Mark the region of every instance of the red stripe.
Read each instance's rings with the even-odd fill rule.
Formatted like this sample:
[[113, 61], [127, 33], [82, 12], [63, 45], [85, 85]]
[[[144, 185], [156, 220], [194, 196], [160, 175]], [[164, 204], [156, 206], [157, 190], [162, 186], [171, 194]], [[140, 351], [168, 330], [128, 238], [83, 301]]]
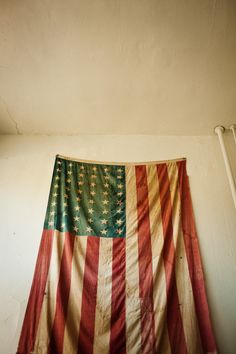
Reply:
[[75, 236], [72, 234], [66, 232], [65, 235], [57, 235], [57, 237], [65, 237], [65, 240], [62, 257], [60, 268], [59, 280], [58, 283], [56, 299], [56, 308], [53, 326], [52, 329], [51, 336], [48, 353], [52, 354], [56, 353], [61, 354], [63, 351], [64, 331], [67, 312], [68, 302], [70, 289], [71, 279], [71, 273], [73, 250], [74, 246]]
[[205, 288], [204, 279], [198, 243], [198, 238], [195, 225], [192, 205], [188, 177], [186, 171], [186, 160], [178, 163], [179, 183], [179, 189], [181, 201], [181, 216], [182, 228], [189, 271], [193, 292], [197, 317], [198, 319], [199, 329], [204, 352], [212, 352], [216, 351], [216, 345], [212, 329], [211, 324], [207, 300]]
[[84, 275], [82, 299], [80, 327], [78, 342], [78, 354], [86, 354], [93, 353], [94, 332], [95, 326], [95, 315], [96, 305], [97, 289], [98, 273], [99, 253], [99, 249], [100, 237], [92, 236], [88, 236], [87, 240], [87, 244]]
[[179, 306], [179, 301], [176, 283], [175, 272], [175, 251], [173, 237], [172, 212], [170, 189], [168, 174], [166, 164], [159, 164], [157, 167], [157, 171], [159, 182], [160, 195], [162, 219], [164, 243], [163, 246], [163, 256], [166, 278], [167, 304], [167, 323], [171, 349], [172, 353], [181, 354], [187, 353], [186, 341], [185, 339], [181, 314]]
[[115, 353], [126, 354], [126, 336], [125, 313], [125, 273], [126, 269], [125, 250], [125, 238], [113, 238], [113, 247], [112, 270], [112, 286], [111, 309], [111, 315], [110, 354], [117, 354]]
[[34, 276], [31, 289], [27, 307], [20, 337], [17, 354], [25, 353], [29, 353], [33, 351], [41, 311], [48, 273], [51, 257], [53, 237], [54, 230], [43, 230], [41, 241], [36, 264], [35, 269]]
[[155, 331], [153, 305], [153, 281], [152, 258], [151, 238], [150, 227], [149, 213], [148, 190], [146, 166], [136, 166], [136, 177], [137, 199], [138, 227], [138, 243], [139, 265], [139, 287], [141, 303], [141, 338], [142, 352], [146, 353], [150, 353], [154, 352], [154, 341], [155, 343], [154, 335]]

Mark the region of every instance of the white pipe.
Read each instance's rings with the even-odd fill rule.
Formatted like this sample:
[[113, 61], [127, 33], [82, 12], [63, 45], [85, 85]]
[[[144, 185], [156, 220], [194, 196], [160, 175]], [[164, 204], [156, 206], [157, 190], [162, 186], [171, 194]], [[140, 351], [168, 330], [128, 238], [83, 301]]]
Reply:
[[236, 125], [232, 124], [234, 125], [232, 125], [228, 128], [232, 131], [235, 143], [236, 145]]
[[233, 199], [235, 206], [236, 209], [236, 188], [232, 172], [229, 161], [225, 146], [223, 137], [223, 133], [225, 130], [226, 129], [222, 126], [216, 126], [214, 130], [215, 132], [218, 136], [224, 160], [226, 171], [228, 178]]

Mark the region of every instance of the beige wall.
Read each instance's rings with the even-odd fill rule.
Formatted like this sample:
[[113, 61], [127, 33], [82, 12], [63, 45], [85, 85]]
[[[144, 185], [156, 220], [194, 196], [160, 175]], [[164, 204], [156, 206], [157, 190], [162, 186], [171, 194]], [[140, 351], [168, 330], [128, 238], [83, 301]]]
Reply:
[[227, 126], [235, 122], [236, 108], [235, 62], [236, 52], [236, 0], [230, 0], [125, 0], [5, 0], [0, 0], [0, 133], [14, 134], [19, 132], [23, 134], [118, 134], [201, 135], [211, 135], [213, 127], [220, 123]]
[[[115, 161], [137, 161], [170, 159], [185, 156], [188, 160], [188, 170], [203, 262], [210, 307], [218, 344], [221, 354], [234, 354], [236, 349], [236, 313], [235, 309], [236, 287], [236, 215], [227, 181], [220, 149], [216, 137], [169, 137], [147, 136], [95, 136], [52, 137], [46, 136], [0, 136], [0, 231], [0, 275], [0, 354], [9, 354], [15, 352], [28, 297], [44, 219], [49, 191], [55, 154], [59, 153], [65, 155], [88, 159]], [[230, 148], [231, 155], [236, 152], [235, 147], [231, 143]]]

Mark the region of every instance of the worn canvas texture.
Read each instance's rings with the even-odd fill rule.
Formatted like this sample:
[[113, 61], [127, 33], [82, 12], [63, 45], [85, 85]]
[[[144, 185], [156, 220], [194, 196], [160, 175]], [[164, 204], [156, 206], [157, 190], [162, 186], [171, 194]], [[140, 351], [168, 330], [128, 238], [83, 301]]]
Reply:
[[76, 354], [137, 353], [185, 354], [216, 353], [216, 347], [211, 325], [192, 207], [185, 159], [137, 164], [133, 163], [103, 163], [78, 160], [57, 156], [55, 163], [43, 231], [33, 280], [18, 347], [17, 354]]

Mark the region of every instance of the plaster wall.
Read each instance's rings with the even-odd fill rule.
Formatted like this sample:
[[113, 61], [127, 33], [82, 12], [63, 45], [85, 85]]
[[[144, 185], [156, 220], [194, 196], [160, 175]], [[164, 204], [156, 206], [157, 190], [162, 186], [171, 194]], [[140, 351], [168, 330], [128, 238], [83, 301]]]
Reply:
[[0, 0], [0, 134], [7, 134], [142, 134], [177, 135], [210, 135], [214, 126], [220, 123], [226, 126], [235, 123], [236, 107], [235, 63], [236, 51], [236, 1], [232, 0], [147, 0], [65, 0]]

